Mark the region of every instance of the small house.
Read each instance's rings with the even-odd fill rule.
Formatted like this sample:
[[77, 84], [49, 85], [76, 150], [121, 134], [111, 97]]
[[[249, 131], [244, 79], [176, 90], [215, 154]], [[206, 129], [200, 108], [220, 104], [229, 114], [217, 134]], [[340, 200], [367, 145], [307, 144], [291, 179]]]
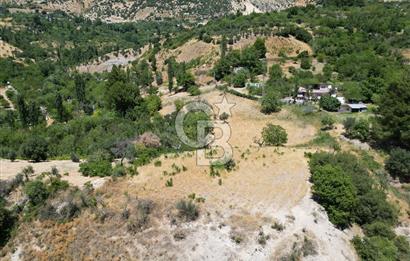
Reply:
[[367, 106], [365, 104], [361, 103], [357, 104], [346, 104], [341, 107], [341, 111], [345, 111], [353, 113], [358, 113], [367, 111]]

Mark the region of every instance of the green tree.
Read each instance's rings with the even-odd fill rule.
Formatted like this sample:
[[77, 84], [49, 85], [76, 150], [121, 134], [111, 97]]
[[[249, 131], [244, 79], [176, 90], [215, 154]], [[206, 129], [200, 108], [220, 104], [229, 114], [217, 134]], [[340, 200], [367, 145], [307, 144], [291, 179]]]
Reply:
[[265, 43], [265, 40], [261, 38], [257, 38], [253, 46], [256, 52], [257, 58], [261, 59], [266, 58], [266, 53], [267, 51]]
[[180, 90], [184, 91], [188, 91], [191, 88], [195, 86], [196, 86], [195, 79], [194, 75], [186, 69], [186, 67], [185, 63], [182, 63], [179, 70], [176, 79], [177, 77], [177, 81], [178, 87], [183, 88]]
[[60, 93], [57, 93], [55, 101], [55, 106], [57, 113], [57, 120], [60, 122], [65, 122], [67, 119], [67, 115], [66, 110], [63, 103], [63, 99]]
[[352, 242], [357, 252], [361, 259], [365, 261], [382, 260], [398, 260], [398, 248], [394, 244], [394, 243], [386, 238], [378, 236], [372, 237], [366, 237], [362, 239], [355, 237]]
[[335, 123], [335, 119], [330, 115], [327, 114], [325, 115], [321, 118], [322, 129], [324, 130], [328, 130], [333, 129], [333, 127]]
[[359, 83], [355, 82], [347, 82], [349, 83], [345, 83], [343, 87], [343, 93], [346, 99], [350, 101], [352, 101], [359, 102], [364, 100], [365, 98], [362, 93]]
[[74, 79], [75, 85], [75, 94], [78, 101], [81, 107], [86, 103], [86, 82], [83, 76], [79, 74], [76, 74]]
[[25, 184], [24, 188], [24, 192], [27, 196], [29, 200], [29, 201], [33, 206], [37, 206], [43, 204], [48, 197], [49, 195], [49, 191], [48, 193], [47, 186], [40, 180], [35, 180], [29, 182]]
[[287, 143], [288, 139], [287, 133], [285, 129], [282, 127], [278, 125], [268, 124], [262, 131], [262, 136], [264, 144], [265, 144], [269, 146], [281, 146]]
[[40, 136], [33, 136], [30, 138], [25, 142], [21, 145], [21, 153], [25, 158], [38, 162], [47, 160], [49, 150], [47, 141], [42, 137]]
[[340, 101], [336, 98], [329, 95], [324, 95], [326, 96], [322, 96], [319, 102], [319, 106], [323, 109], [327, 111], [334, 112], [338, 111], [341, 105]]
[[239, 88], [245, 87], [247, 79], [248, 79], [248, 72], [245, 70], [241, 70], [234, 75], [233, 75], [232, 79], [232, 83], [234, 87]]
[[364, 231], [366, 235], [366, 236], [370, 237], [375, 236], [379, 236], [387, 238], [390, 240], [394, 239], [396, 236], [390, 225], [385, 223], [381, 221], [376, 221], [376, 222], [369, 224], [365, 225], [364, 227]]
[[308, 57], [303, 57], [301, 60], [301, 68], [305, 70], [309, 70], [312, 66], [312, 63], [310, 58]]
[[173, 93], [172, 92], [174, 88], [174, 80], [175, 74], [174, 69], [174, 65], [172, 60], [168, 60], [167, 64], [168, 82], [168, 87], [169, 93]]
[[222, 60], [225, 56], [227, 51], [227, 40], [225, 35], [223, 35], [222, 38], [220, 45], [220, 56]]
[[360, 119], [356, 120], [355, 118], [347, 118], [344, 123], [345, 131], [345, 136], [351, 139], [357, 139], [364, 142], [369, 141], [371, 134], [369, 121], [365, 119]]
[[34, 126], [39, 124], [42, 121], [43, 117], [39, 107], [36, 102], [31, 102], [28, 107], [29, 119], [29, 121], [30, 125]]
[[161, 98], [156, 95], [150, 95], [145, 98], [146, 107], [151, 116], [152, 115], [160, 110], [162, 105], [161, 102]]
[[29, 110], [24, 98], [22, 95], [18, 95], [17, 98], [17, 108], [19, 116], [19, 118], [24, 128], [25, 127], [29, 125]]
[[279, 98], [279, 96], [276, 92], [268, 90], [267, 93], [264, 94], [261, 100], [261, 111], [266, 114], [274, 113], [275, 112], [279, 112], [281, 109], [281, 102]]
[[6, 244], [9, 239], [15, 223], [15, 218], [12, 213], [12, 212], [8, 210], [5, 206], [5, 202], [1, 197], [0, 200], [0, 247], [4, 246]]
[[379, 119], [381, 127], [384, 132], [384, 136], [406, 147], [410, 148], [410, 102], [409, 104], [410, 96], [410, 72], [407, 72], [404, 77], [390, 84], [380, 100], [379, 107], [379, 113], [381, 117]]
[[142, 98], [140, 94], [139, 88], [129, 83], [126, 83], [119, 81], [114, 83], [114, 84], [110, 86], [106, 86], [106, 98], [108, 106], [115, 111], [120, 115], [124, 117], [135, 108], [135, 107], [143, 102]]
[[269, 71], [269, 81], [275, 81], [283, 78], [283, 72], [279, 64], [273, 64]]
[[137, 85], [143, 88], [147, 88], [147, 87], [151, 86], [152, 83], [154, 79], [153, 80], [153, 75], [150, 67], [146, 60], [142, 60], [135, 66], [134, 67], [134, 71]]
[[353, 221], [352, 211], [357, 204], [356, 194], [356, 190], [350, 177], [344, 173], [342, 169], [338, 167], [330, 165], [325, 165], [314, 169], [311, 179], [313, 183], [313, 195], [315, 200], [325, 208], [329, 216], [330, 221], [338, 227], [345, 228]]
[[398, 148], [391, 150], [389, 158], [386, 160], [385, 167], [386, 169], [392, 177], [399, 178], [403, 181], [410, 181], [410, 151], [399, 148]]

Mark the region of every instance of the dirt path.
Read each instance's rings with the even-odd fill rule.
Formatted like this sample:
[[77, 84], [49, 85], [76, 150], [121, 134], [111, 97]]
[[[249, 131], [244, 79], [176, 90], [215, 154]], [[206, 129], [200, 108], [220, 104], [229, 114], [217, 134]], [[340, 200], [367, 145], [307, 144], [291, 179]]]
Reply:
[[0, 95], [4, 97], [4, 98], [10, 105], [10, 109], [13, 110], [15, 109], [14, 106], [13, 102], [7, 97], [6, 93], [7, 89], [3, 87], [0, 87]]
[[67, 181], [71, 184], [75, 186], [82, 187], [85, 183], [90, 182], [97, 184], [97, 183], [101, 183], [102, 179], [100, 178], [96, 178], [84, 177], [79, 171], [79, 163], [75, 163], [71, 161], [51, 161], [36, 163], [34, 163], [22, 160], [17, 160], [16, 162], [12, 162], [8, 160], [0, 159], [0, 180], [6, 180], [14, 177], [18, 173], [28, 166], [32, 166], [35, 172], [35, 176], [40, 174], [44, 172], [49, 172], [52, 167], [56, 167], [59, 171], [62, 176], [62, 179]]

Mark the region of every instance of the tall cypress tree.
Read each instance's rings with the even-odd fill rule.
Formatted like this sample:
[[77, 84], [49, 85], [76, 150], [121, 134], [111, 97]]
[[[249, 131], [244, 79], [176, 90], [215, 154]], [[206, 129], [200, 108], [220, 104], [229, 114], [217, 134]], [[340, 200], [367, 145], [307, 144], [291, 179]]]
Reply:
[[29, 113], [27, 105], [23, 96], [22, 95], [18, 95], [17, 100], [17, 108], [19, 115], [20, 120], [23, 126], [23, 127], [27, 127], [29, 123]]
[[57, 120], [61, 122], [64, 122], [65, 120], [65, 111], [63, 103], [63, 101], [62, 97], [60, 93], [58, 93], [56, 97], [55, 104], [55, 105], [57, 112]]
[[223, 36], [221, 42], [221, 47], [220, 45], [221, 51], [221, 58], [222, 60], [225, 56], [227, 51], [227, 41], [226, 36]]
[[168, 60], [168, 87], [170, 94], [174, 88], [174, 77], [175, 75], [173, 63], [171, 60]]
[[81, 106], [82, 107], [86, 102], [86, 95], [85, 88], [86, 88], [84, 79], [81, 75], [77, 74], [76, 73], [75, 80], [75, 94], [77, 99]]

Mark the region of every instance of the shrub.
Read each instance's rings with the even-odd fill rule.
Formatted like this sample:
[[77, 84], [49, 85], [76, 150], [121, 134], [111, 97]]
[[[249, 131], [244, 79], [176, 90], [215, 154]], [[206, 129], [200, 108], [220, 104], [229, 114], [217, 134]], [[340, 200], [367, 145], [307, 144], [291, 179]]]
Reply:
[[[360, 161], [354, 155], [347, 153], [316, 153], [310, 156], [309, 164], [312, 175], [312, 180], [314, 189], [319, 188], [323, 192], [317, 200], [320, 204], [324, 206], [332, 222], [341, 227], [348, 226], [351, 222], [355, 222], [361, 225], [373, 223], [379, 221], [392, 225], [397, 222], [397, 213], [395, 209], [387, 200], [386, 193], [377, 186], [365, 167], [365, 164]], [[350, 189], [353, 184], [354, 190]], [[351, 205], [347, 208], [346, 209], [346, 205]], [[335, 200], [336, 196], [339, 199]]]
[[310, 58], [308, 57], [303, 57], [301, 60], [301, 68], [305, 70], [309, 70], [312, 66], [312, 63]]
[[358, 254], [362, 260], [397, 260], [398, 254], [398, 248], [394, 244], [394, 243], [386, 238], [378, 236], [372, 237], [366, 237], [362, 239], [355, 237], [352, 241]]
[[160, 110], [162, 105], [161, 103], [161, 99], [156, 95], [149, 95], [149, 96], [145, 98], [146, 108], [147, 106], [148, 111], [151, 115], [155, 113]]
[[16, 160], [17, 156], [16, 152], [13, 150], [14, 151], [10, 151], [8, 154], [8, 157], [12, 163], [13, 162]]
[[327, 111], [334, 112], [338, 111], [341, 105], [340, 101], [336, 98], [329, 95], [324, 95], [326, 96], [322, 96], [319, 102], [319, 106], [323, 109]]
[[46, 185], [40, 180], [35, 180], [27, 183], [26, 184], [24, 188], [24, 192], [27, 196], [29, 200], [30, 203], [35, 206], [43, 204], [45, 201], [49, 196], [49, 192], [47, 189]]
[[4, 200], [0, 197], [0, 247], [4, 246], [6, 244], [10, 237], [13, 227], [15, 223], [15, 218], [12, 214], [12, 212], [5, 208]]
[[100, 161], [91, 161], [83, 163], [80, 164], [80, 172], [85, 176], [94, 177], [99, 176], [97, 177], [102, 177], [111, 176], [112, 172], [112, 167], [111, 162], [103, 160], [98, 160]]
[[333, 127], [335, 123], [335, 119], [330, 115], [327, 114], [325, 115], [321, 118], [322, 130], [328, 130], [333, 129]]
[[232, 83], [235, 88], [241, 88], [245, 87], [247, 79], [248, 79], [248, 72], [245, 70], [240, 70], [239, 72], [235, 74], [232, 78]]
[[[127, 224], [127, 229], [131, 232], [136, 233], [142, 231], [147, 225], [149, 221], [149, 216], [151, 213], [154, 206], [153, 202], [150, 200], [140, 200], [137, 205], [136, 210], [133, 214], [133, 215], [129, 217], [128, 226]], [[129, 212], [128, 215], [129, 216]]]
[[188, 93], [192, 96], [197, 96], [201, 94], [201, 92], [198, 86], [194, 85], [192, 86], [190, 86], [187, 91], [188, 91]]
[[192, 221], [196, 220], [199, 216], [199, 212], [197, 206], [192, 201], [180, 200], [176, 205], [176, 209], [177, 207], [179, 217], [185, 220], [186, 221]]
[[269, 91], [262, 97], [261, 102], [261, 109], [262, 113], [268, 114], [276, 112], [279, 112], [281, 109], [281, 102], [277, 93], [272, 91]]
[[269, 124], [263, 129], [262, 133], [262, 137], [265, 144], [269, 146], [281, 146], [285, 144], [288, 140], [287, 134], [285, 129], [278, 125]]
[[70, 157], [72, 162], [79, 163], [80, 161], [80, 160], [79, 156], [75, 153], [71, 153]]
[[384, 237], [390, 239], [390, 240], [395, 238], [396, 235], [395, 234], [390, 225], [385, 223], [381, 221], [376, 221], [376, 222], [369, 224], [368, 224], [364, 226], [364, 230], [365, 234], [369, 237], [378, 236]]
[[48, 154], [48, 144], [46, 140], [44, 138], [40, 137], [30, 137], [26, 142], [22, 144], [21, 149], [22, 156], [33, 161], [38, 162], [47, 160]]
[[357, 120], [354, 118], [347, 118], [344, 123], [345, 130], [345, 136], [351, 139], [357, 139], [364, 142], [369, 140], [371, 135], [370, 130], [370, 125], [368, 121], [364, 119], [361, 119]]
[[166, 181], [165, 186], [168, 187], [173, 187], [173, 178], [170, 178], [170, 179]]
[[112, 172], [112, 176], [115, 177], [121, 177], [126, 176], [126, 168], [124, 166], [120, 165], [116, 165], [113, 169]]
[[315, 200], [325, 208], [329, 216], [330, 221], [338, 227], [345, 228], [353, 221], [353, 216], [351, 212], [357, 204], [356, 190], [350, 177], [345, 175], [341, 168], [329, 165], [325, 165], [318, 168], [316, 168], [312, 175], [311, 179], [313, 183], [313, 195]]
[[225, 122], [226, 121], [229, 119], [229, 114], [225, 112], [223, 112], [219, 117], [219, 119]]
[[59, 178], [53, 178], [48, 185], [47, 189], [50, 196], [51, 196], [55, 195], [58, 191], [65, 190], [69, 187], [69, 183], [66, 181], [64, 181]]
[[396, 178], [398, 178], [404, 181], [409, 181], [410, 179], [410, 151], [404, 150], [405, 149], [396, 148], [398, 149], [393, 149], [390, 154], [390, 156], [386, 161], [385, 165], [385, 169], [389, 172], [390, 175]]

